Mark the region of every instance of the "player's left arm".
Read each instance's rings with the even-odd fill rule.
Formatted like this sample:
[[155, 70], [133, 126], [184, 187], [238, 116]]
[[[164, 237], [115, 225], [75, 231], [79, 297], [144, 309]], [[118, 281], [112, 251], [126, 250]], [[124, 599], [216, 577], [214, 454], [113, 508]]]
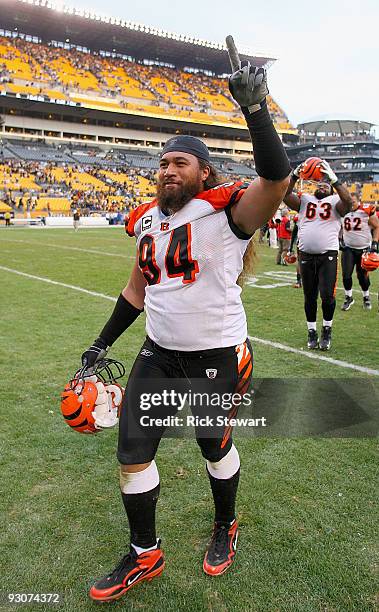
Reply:
[[229, 80], [229, 88], [233, 97], [240, 106], [248, 127], [252, 142], [256, 169], [258, 176], [249, 186], [231, 210], [233, 222], [246, 234], [252, 234], [273, 216], [285, 196], [289, 184], [291, 168], [283, 145], [276, 131], [269, 113], [266, 98], [268, 94], [266, 69], [251, 66], [249, 62], [240, 62], [240, 68], [233, 73]]
[[375, 213], [369, 217], [368, 222], [372, 232], [372, 237], [371, 252], [379, 252], [379, 248], [378, 244], [379, 240], [379, 219], [376, 215]]
[[340, 183], [337, 176], [327, 161], [323, 160], [320, 165], [320, 169], [337, 193], [340, 198], [336, 205], [336, 209], [341, 217], [345, 216], [347, 213], [351, 212], [353, 203], [352, 198], [347, 188], [344, 184]]
[[347, 213], [351, 212], [353, 203], [352, 198], [345, 184], [339, 183], [333, 185], [333, 187], [336, 191], [340, 199], [339, 200], [336, 205], [336, 208], [341, 217], [345, 216]]

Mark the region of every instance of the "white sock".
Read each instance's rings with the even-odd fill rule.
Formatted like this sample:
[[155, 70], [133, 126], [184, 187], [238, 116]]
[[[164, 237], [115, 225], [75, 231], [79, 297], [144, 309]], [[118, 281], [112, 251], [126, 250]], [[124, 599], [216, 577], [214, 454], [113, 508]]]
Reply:
[[327, 321], [323, 319], [323, 326], [326, 327], [332, 327], [332, 325], [333, 321]]
[[158, 541], [157, 539], [157, 543], [153, 546], [149, 548], [143, 548], [131, 543], [132, 548], [133, 547], [137, 554], [138, 555], [142, 554], [142, 553], [157, 549]]
[[369, 290], [365, 291], [362, 291], [363, 295], [363, 297], [369, 297], [370, 295]]
[[348, 290], [345, 290], [345, 295], [348, 297], [352, 297], [352, 289]]
[[307, 320], [307, 326], [308, 330], [316, 330], [316, 322], [308, 322]]

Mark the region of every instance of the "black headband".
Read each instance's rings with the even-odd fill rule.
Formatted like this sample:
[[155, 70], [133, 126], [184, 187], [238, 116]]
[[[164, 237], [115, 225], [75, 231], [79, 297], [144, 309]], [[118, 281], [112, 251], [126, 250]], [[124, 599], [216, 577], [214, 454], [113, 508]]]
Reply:
[[191, 154], [204, 161], [209, 162], [209, 151], [206, 145], [199, 139], [195, 137], [186, 135], [172, 137], [166, 142], [161, 153], [161, 158], [165, 153], [174, 152], [183, 152]]

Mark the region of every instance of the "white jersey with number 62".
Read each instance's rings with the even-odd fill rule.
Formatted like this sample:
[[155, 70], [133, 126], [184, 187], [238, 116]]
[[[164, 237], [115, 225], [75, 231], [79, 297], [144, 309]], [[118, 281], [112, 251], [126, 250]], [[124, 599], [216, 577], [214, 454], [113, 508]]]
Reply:
[[375, 206], [368, 204], [362, 204], [354, 211], [352, 211], [345, 216], [343, 220], [343, 237], [345, 245], [351, 248], [358, 249], [363, 249], [368, 248], [371, 244], [372, 239], [371, 230], [369, 223], [369, 217], [375, 214]]

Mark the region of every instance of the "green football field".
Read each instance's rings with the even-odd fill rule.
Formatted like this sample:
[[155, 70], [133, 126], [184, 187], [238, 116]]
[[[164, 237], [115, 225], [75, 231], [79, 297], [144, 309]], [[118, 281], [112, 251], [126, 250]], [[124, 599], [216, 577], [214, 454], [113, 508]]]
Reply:
[[[7, 593], [60, 593], [60, 610], [77, 612], [99, 609], [86, 596], [91, 582], [109, 570], [128, 548], [128, 530], [118, 488], [118, 472], [115, 454], [117, 434], [116, 429], [93, 436], [80, 435], [68, 429], [60, 414], [60, 392], [80, 363], [80, 356], [96, 336], [113, 308], [113, 301], [127, 281], [134, 258], [134, 242], [119, 228], [81, 230], [0, 228], [1, 326], [0, 330], [1, 480], [2, 521], [0, 562], [2, 579], [0, 610], [17, 609], [6, 603]], [[238, 509], [241, 529], [238, 552], [233, 569], [224, 576], [212, 578], [202, 574], [202, 558], [210, 535], [213, 516], [210, 492], [200, 452], [193, 440], [163, 440], [156, 460], [161, 475], [161, 494], [158, 506], [158, 534], [162, 538], [167, 568], [159, 579], [136, 586], [126, 597], [110, 606], [114, 609], [157, 611], [278, 611], [321, 612], [377, 610], [377, 534], [377, 444], [375, 438], [236, 438], [242, 465]], [[338, 288], [332, 351], [308, 353], [301, 291], [292, 288], [295, 268], [275, 266], [275, 251], [261, 245], [254, 278], [244, 289], [244, 299], [255, 356], [256, 378], [291, 379], [337, 379], [341, 385], [357, 377], [363, 391], [379, 378], [377, 297], [379, 272], [372, 274], [372, 311], [364, 312], [355, 278], [355, 304], [347, 314], [340, 310], [344, 293]], [[116, 344], [109, 355], [122, 360], [128, 372], [144, 337], [144, 320], [141, 316]], [[52, 609], [37, 603], [23, 605], [22, 610]]]

